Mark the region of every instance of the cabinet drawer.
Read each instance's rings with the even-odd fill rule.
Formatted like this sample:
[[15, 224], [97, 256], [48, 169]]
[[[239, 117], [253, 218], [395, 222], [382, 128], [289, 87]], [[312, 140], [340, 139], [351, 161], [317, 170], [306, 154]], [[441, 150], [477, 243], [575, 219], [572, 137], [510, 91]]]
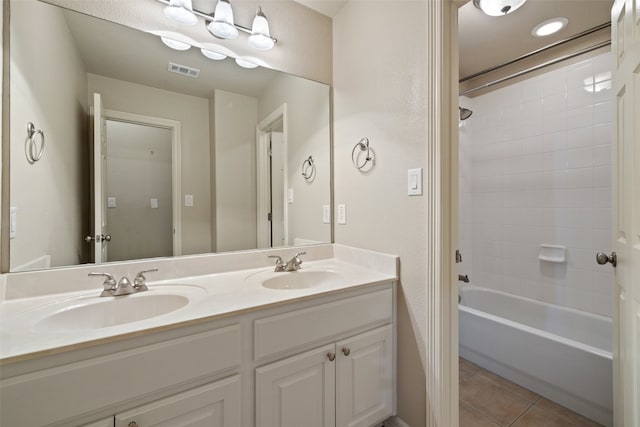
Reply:
[[[3, 381], [0, 387], [1, 406], [0, 425], [42, 426], [132, 399], [207, 375], [224, 372], [238, 367], [241, 359], [241, 333], [240, 324], [231, 326], [88, 360], [15, 377]], [[27, 395], [32, 402], [38, 402], [38, 411], [23, 403]], [[117, 393], [102, 391], [116, 389]]]
[[392, 322], [393, 310], [392, 304], [393, 298], [391, 288], [330, 303], [319, 305], [261, 319], [254, 320], [254, 352], [255, 360], [259, 360], [310, 345], [319, 344], [327, 340], [332, 340], [337, 336], [351, 331], [360, 330], [368, 326], [377, 326]]

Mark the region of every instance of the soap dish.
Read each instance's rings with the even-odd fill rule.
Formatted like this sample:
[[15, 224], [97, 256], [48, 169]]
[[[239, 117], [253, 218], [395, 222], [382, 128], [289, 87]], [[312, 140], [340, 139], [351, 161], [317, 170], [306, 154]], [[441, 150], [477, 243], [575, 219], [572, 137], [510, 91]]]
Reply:
[[545, 262], [562, 263], [566, 263], [566, 247], [564, 246], [541, 244], [540, 249], [538, 256], [538, 259]]

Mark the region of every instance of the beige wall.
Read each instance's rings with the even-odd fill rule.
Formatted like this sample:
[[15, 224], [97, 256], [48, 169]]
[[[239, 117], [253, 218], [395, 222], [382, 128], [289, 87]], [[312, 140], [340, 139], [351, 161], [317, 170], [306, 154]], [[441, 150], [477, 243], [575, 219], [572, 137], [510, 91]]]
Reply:
[[245, 249], [255, 249], [257, 245], [256, 212], [256, 149], [257, 99], [224, 91], [215, 90], [215, 158], [217, 159], [215, 167], [216, 175], [216, 229], [217, 241], [216, 248], [218, 252]]
[[[401, 276], [398, 297], [398, 414], [411, 427], [426, 426], [425, 358], [426, 314], [426, 198], [419, 196], [407, 197], [407, 170], [425, 166], [427, 137], [426, 120], [427, 69], [426, 1], [382, 1], [348, 2], [334, 20], [334, 96], [335, 204], [347, 204], [347, 225], [335, 225], [336, 242], [399, 255], [401, 260]], [[351, 163], [351, 152], [354, 145], [364, 136], [369, 138], [376, 155], [376, 166], [367, 174], [359, 172]], [[374, 28], [384, 28], [386, 31], [370, 31]]]
[[[78, 264], [86, 254], [87, 246], [83, 238], [88, 229], [88, 202], [82, 197], [88, 187], [87, 170], [88, 149], [86, 73], [60, 10], [53, 12], [38, 1], [26, 0], [12, 3], [11, 18], [11, 136], [11, 205], [17, 208], [17, 236], [10, 243], [12, 269], [44, 256], [51, 255], [51, 266]], [[42, 129], [46, 138], [46, 147], [41, 160], [34, 164], [28, 163], [24, 152], [27, 122], [33, 122], [38, 129]], [[55, 50], [43, 46], [56, 46]], [[50, 84], [54, 78], [57, 84]]]
[[205, 253], [211, 251], [211, 187], [209, 169], [210, 154], [209, 115], [209, 101], [205, 99], [149, 87], [113, 79], [88, 73], [88, 92], [90, 96], [95, 92], [102, 94], [104, 107], [108, 109], [173, 120], [181, 122], [181, 163], [182, 195], [189, 194], [194, 196], [194, 207], [187, 207], [182, 204], [182, 242], [183, 254]]
[[[322, 224], [322, 205], [330, 203], [330, 154], [328, 149], [330, 140], [329, 125], [329, 87], [316, 82], [305, 80], [285, 74], [279, 74], [260, 98], [258, 105], [259, 122], [286, 102], [288, 119], [287, 139], [287, 187], [294, 189], [294, 203], [287, 204], [289, 223], [289, 241], [284, 245], [292, 245], [296, 239], [325, 242], [330, 242], [331, 238], [330, 224]], [[301, 175], [302, 164], [310, 155], [313, 156], [316, 167], [316, 175], [312, 182], [307, 182]]]
[[[107, 261], [115, 261], [167, 256], [173, 256], [172, 185], [172, 132], [168, 129], [108, 120], [106, 124], [107, 152], [107, 173], [106, 198], [116, 198], [116, 207], [107, 207], [107, 233], [112, 236], [108, 248]], [[151, 207], [151, 198], [158, 200], [157, 208]]]

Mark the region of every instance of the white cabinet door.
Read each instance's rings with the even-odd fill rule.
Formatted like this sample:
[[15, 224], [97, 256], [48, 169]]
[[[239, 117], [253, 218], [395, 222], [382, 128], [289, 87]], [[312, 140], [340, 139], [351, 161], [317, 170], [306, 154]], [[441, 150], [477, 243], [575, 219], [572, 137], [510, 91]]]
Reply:
[[336, 346], [337, 359], [336, 422], [336, 427], [368, 427], [382, 421], [393, 414], [393, 359], [392, 326], [388, 325], [356, 336], [340, 342]]
[[100, 421], [95, 422], [81, 426], [82, 427], [114, 427], [114, 416], [107, 418]]
[[332, 344], [256, 369], [256, 427], [331, 427], [335, 425], [335, 346]]
[[115, 416], [115, 427], [128, 427], [132, 426], [143, 427], [159, 426], [170, 427], [236, 427], [241, 425], [241, 399], [240, 376], [236, 375], [231, 377], [148, 404]]

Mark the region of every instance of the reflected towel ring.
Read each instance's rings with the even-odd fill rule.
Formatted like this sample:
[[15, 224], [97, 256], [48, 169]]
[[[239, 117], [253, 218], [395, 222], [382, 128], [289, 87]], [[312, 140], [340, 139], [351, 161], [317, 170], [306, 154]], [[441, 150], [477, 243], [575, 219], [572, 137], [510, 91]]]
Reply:
[[308, 182], [312, 181], [315, 175], [315, 165], [314, 161], [313, 156], [310, 156], [303, 162], [302, 167], [302, 175], [304, 179]]
[[[352, 153], [352, 161], [354, 165], [358, 170], [362, 170], [371, 160], [373, 166], [373, 159], [374, 161], [373, 151], [369, 144], [369, 140], [367, 137], [363, 137], [353, 148]], [[366, 155], [363, 162], [360, 159], [360, 154], [366, 151]], [[360, 151], [357, 152], [358, 147]]]
[[40, 160], [43, 154], [45, 146], [45, 137], [43, 131], [39, 129], [36, 129], [35, 125], [31, 122], [28, 122], [27, 127], [27, 139], [25, 142], [25, 154], [29, 163], [32, 164]]

